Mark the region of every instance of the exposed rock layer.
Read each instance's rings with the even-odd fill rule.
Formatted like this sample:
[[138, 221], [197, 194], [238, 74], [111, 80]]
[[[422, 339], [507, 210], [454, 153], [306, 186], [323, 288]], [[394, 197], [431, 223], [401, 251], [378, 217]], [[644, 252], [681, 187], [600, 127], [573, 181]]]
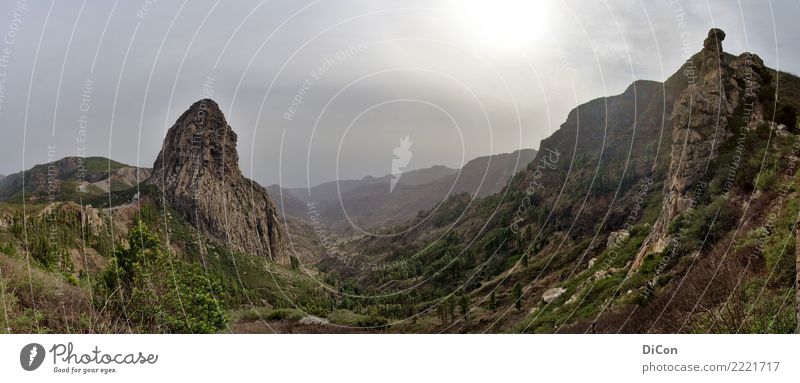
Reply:
[[147, 181], [162, 190], [163, 199], [201, 232], [237, 250], [266, 257], [271, 260], [284, 263], [288, 260], [275, 207], [265, 189], [255, 182], [243, 176], [238, 165], [237, 136], [227, 123], [223, 114], [213, 100], [205, 99], [194, 103], [167, 132], [162, 149], [155, 162], [152, 177]]
[[690, 59], [683, 72], [689, 79], [689, 84], [680, 94], [674, 105], [672, 115], [672, 137], [670, 163], [664, 192], [666, 196], [664, 211], [654, 225], [652, 232], [642, 247], [633, 264], [631, 272], [635, 271], [641, 264], [645, 256], [652, 251], [663, 251], [669, 241], [668, 226], [678, 215], [689, 210], [693, 205], [696, 195], [702, 194], [704, 185], [699, 181], [706, 172], [708, 166], [716, 157], [719, 146], [734, 135], [738, 129], [751, 129], [764, 119], [756, 99], [760, 85], [768, 75], [762, 60], [754, 54], [744, 53], [737, 57], [723, 53], [722, 43], [726, 33], [716, 28], [710, 30], [701, 51]]

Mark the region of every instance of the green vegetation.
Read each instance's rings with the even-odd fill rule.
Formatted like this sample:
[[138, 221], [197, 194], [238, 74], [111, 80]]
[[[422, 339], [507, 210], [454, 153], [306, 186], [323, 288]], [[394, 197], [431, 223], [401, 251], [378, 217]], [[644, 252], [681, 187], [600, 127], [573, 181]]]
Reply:
[[512, 291], [515, 307], [517, 311], [520, 311], [522, 307], [523, 296], [522, 295], [523, 291], [522, 290], [522, 284], [518, 282], [513, 286], [513, 289]]
[[116, 250], [110, 266], [103, 274], [98, 291], [100, 297], [99, 304], [109, 304], [111, 309], [132, 326], [148, 332], [189, 333], [214, 333], [226, 327], [223, 292], [218, 282], [208, 278], [199, 265], [177, 261], [162, 247], [159, 239], [149, 231], [144, 223], [137, 221], [131, 232], [126, 246], [120, 245]]

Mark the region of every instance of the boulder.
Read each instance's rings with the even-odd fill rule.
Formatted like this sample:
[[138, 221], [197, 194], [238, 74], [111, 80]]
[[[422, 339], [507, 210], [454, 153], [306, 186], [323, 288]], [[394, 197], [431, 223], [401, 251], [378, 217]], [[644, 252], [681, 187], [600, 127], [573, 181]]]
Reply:
[[566, 289], [560, 287], [556, 288], [553, 288], [548, 290], [543, 293], [542, 298], [544, 302], [549, 304], [550, 303], [554, 301], [567, 291], [566, 290]]

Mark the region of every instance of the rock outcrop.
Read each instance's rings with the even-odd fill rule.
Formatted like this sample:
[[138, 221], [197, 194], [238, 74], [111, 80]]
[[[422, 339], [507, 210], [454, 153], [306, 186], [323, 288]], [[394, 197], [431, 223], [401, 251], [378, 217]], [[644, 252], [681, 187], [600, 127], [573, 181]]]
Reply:
[[612, 232], [608, 236], [606, 247], [611, 248], [620, 245], [626, 241], [630, 238], [630, 233], [627, 229], [624, 229]]
[[204, 99], [193, 104], [168, 131], [148, 182], [161, 190], [164, 202], [173, 208], [200, 231], [206, 235], [222, 242], [236, 250], [265, 257], [273, 261], [285, 263], [289, 260], [280, 229], [279, 219], [274, 204], [263, 187], [243, 175], [238, 165], [237, 135], [227, 123], [223, 114], [214, 100]]
[[671, 118], [672, 130], [671, 157], [664, 191], [665, 201], [664, 209], [633, 263], [631, 272], [637, 270], [647, 253], [664, 251], [669, 241], [668, 226], [678, 215], [690, 209], [694, 204], [697, 195], [703, 193], [704, 184], [700, 180], [706, 172], [708, 166], [717, 155], [717, 150], [721, 144], [735, 135], [741, 129], [752, 129], [763, 120], [763, 112], [757, 102], [758, 89], [768, 75], [762, 60], [754, 54], [744, 53], [737, 57], [724, 53], [721, 46], [726, 34], [721, 29], [710, 29], [701, 51], [693, 56], [683, 68], [683, 74], [689, 78], [688, 86], [682, 91], [675, 102]]
[[566, 292], [566, 289], [559, 287], [555, 288], [549, 289], [543, 293], [542, 298], [542, 300], [546, 303], [550, 304], [551, 303], [557, 299]]

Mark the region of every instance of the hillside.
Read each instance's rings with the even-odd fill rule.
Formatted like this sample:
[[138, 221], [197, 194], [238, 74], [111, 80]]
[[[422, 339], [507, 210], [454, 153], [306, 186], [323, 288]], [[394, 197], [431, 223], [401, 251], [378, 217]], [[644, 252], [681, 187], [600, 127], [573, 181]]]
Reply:
[[118, 193], [121, 198], [131, 198], [125, 191], [132, 188], [150, 176], [151, 170], [146, 168], [138, 168], [101, 157], [67, 157], [48, 164], [40, 164], [23, 172], [16, 173], [0, 179], [0, 201], [10, 201], [21, 202], [24, 194], [26, 202], [47, 201], [71, 201], [78, 202], [82, 200], [93, 202], [97, 205], [107, 203], [109, 198], [116, 199]]
[[[330, 255], [319, 267], [340, 274], [345, 286], [370, 286], [373, 296], [399, 296], [380, 300], [385, 306], [410, 301], [420, 315], [405, 331], [484, 332], [793, 332], [797, 326], [795, 231], [798, 210], [796, 168], [798, 131], [778, 110], [798, 110], [795, 101], [757, 56], [745, 52], [737, 57], [722, 51], [723, 32], [712, 29], [701, 50], [664, 83], [637, 81], [619, 95], [593, 100], [574, 109], [559, 130], [542, 142], [537, 159], [511, 181], [508, 196], [496, 195], [474, 201], [467, 196], [451, 196], [428, 220], [416, 219], [403, 226], [413, 229], [399, 236], [363, 238], [343, 244], [338, 251], [356, 259], [345, 264]], [[353, 270], [352, 263], [386, 266]], [[780, 73], [784, 84], [796, 83], [794, 76]], [[742, 106], [753, 104], [747, 113]]]

